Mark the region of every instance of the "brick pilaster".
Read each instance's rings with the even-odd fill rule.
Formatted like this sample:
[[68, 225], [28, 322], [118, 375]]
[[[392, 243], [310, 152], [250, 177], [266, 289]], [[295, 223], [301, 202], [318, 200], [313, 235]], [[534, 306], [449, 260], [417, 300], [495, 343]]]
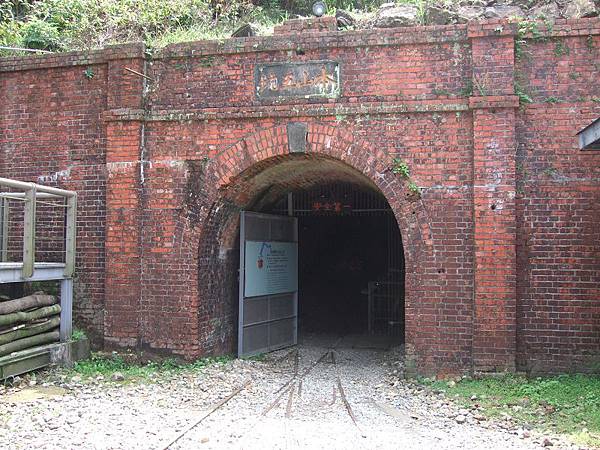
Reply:
[[[138, 343], [139, 335], [141, 264], [141, 166], [140, 161], [143, 124], [141, 120], [125, 121], [107, 121], [107, 148], [106, 161], [108, 178], [107, 183], [106, 210], [106, 251], [105, 318], [104, 323], [106, 344], [120, 346], [133, 346]], [[138, 109], [143, 108], [143, 78], [131, 71], [144, 72], [144, 48], [138, 45], [125, 47], [120, 46], [108, 63], [108, 89], [107, 108], [109, 112], [125, 108]]]
[[472, 45], [473, 83], [473, 95], [470, 100], [470, 106], [473, 112], [473, 193], [475, 266], [474, 271], [473, 365], [475, 371], [511, 371], [515, 370], [516, 344], [516, 268], [515, 151], [516, 147], [515, 116], [518, 100], [514, 93], [514, 25], [499, 22], [490, 24], [474, 24], [469, 26], [469, 35]]

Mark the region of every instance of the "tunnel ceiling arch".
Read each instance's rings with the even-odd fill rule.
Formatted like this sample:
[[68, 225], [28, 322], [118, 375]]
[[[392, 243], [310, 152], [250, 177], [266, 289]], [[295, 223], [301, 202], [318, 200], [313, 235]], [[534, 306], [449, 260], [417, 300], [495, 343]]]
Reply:
[[256, 164], [241, 173], [226, 186], [222, 188], [224, 198], [243, 209], [251, 209], [262, 210], [271, 206], [287, 193], [302, 190], [309, 190], [317, 185], [336, 183], [343, 183], [355, 185], [361, 189], [376, 192], [383, 195], [378, 188], [371, 180], [354, 168], [341, 161], [323, 155], [313, 154], [303, 154], [274, 157]]

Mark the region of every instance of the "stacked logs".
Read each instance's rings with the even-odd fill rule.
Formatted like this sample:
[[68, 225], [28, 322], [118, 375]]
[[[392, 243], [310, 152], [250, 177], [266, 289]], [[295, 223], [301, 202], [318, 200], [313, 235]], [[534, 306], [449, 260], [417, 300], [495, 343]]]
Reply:
[[60, 306], [57, 302], [56, 297], [39, 292], [22, 298], [0, 302], [0, 357], [24, 349], [57, 341], [59, 340]]

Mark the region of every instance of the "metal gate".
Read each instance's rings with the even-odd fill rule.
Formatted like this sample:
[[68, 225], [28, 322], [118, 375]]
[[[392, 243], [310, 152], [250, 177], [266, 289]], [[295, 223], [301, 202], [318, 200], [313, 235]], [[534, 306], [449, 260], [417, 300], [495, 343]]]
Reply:
[[249, 356], [297, 344], [298, 287], [298, 234], [297, 219], [292, 217], [273, 215], [242, 211], [240, 221], [240, 262], [239, 295], [238, 356]]
[[292, 197], [282, 198], [273, 210], [283, 214], [290, 211], [302, 221], [302, 217], [321, 216], [325, 218], [340, 217], [358, 218], [373, 217], [381, 218], [376, 231], [379, 234], [385, 233], [387, 245], [387, 256], [381, 255], [387, 258], [386, 270], [367, 282], [362, 292], [368, 302], [368, 316], [366, 317], [369, 334], [399, 337], [404, 336], [404, 314], [405, 302], [404, 298], [405, 288], [404, 282], [405, 270], [402, 238], [393, 212], [384, 196], [377, 192], [346, 183], [333, 183], [318, 186], [310, 190], [294, 192]]

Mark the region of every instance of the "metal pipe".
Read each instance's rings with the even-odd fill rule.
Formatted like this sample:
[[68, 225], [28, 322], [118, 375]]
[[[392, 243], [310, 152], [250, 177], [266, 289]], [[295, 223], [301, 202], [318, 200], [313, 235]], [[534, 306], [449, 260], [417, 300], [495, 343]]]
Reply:
[[50, 194], [54, 194], [58, 196], [65, 197], [72, 197], [76, 195], [75, 192], [51, 187], [29, 182], [24, 182], [0, 177], [0, 186], [6, 186], [18, 189], [22, 189], [28, 191], [34, 188], [36, 189], [36, 192], [41, 192]]
[[45, 50], [37, 49], [24, 48], [16, 47], [0, 46], [0, 49], [5, 50], [19, 51], [32, 52], [47, 54], [53, 54], [54, 52], [49, 51]]
[[9, 208], [8, 201], [4, 199], [0, 199], [1, 210], [0, 217], [0, 223], [1, 221], [0, 230], [0, 262], [4, 262], [7, 261], [8, 246], [9, 232]]
[[[24, 192], [0, 192], [0, 198], [6, 198], [16, 200], [22, 200], [26, 197]], [[55, 194], [36, 192], [36, 199], [61, 199], [65, 196]]]

